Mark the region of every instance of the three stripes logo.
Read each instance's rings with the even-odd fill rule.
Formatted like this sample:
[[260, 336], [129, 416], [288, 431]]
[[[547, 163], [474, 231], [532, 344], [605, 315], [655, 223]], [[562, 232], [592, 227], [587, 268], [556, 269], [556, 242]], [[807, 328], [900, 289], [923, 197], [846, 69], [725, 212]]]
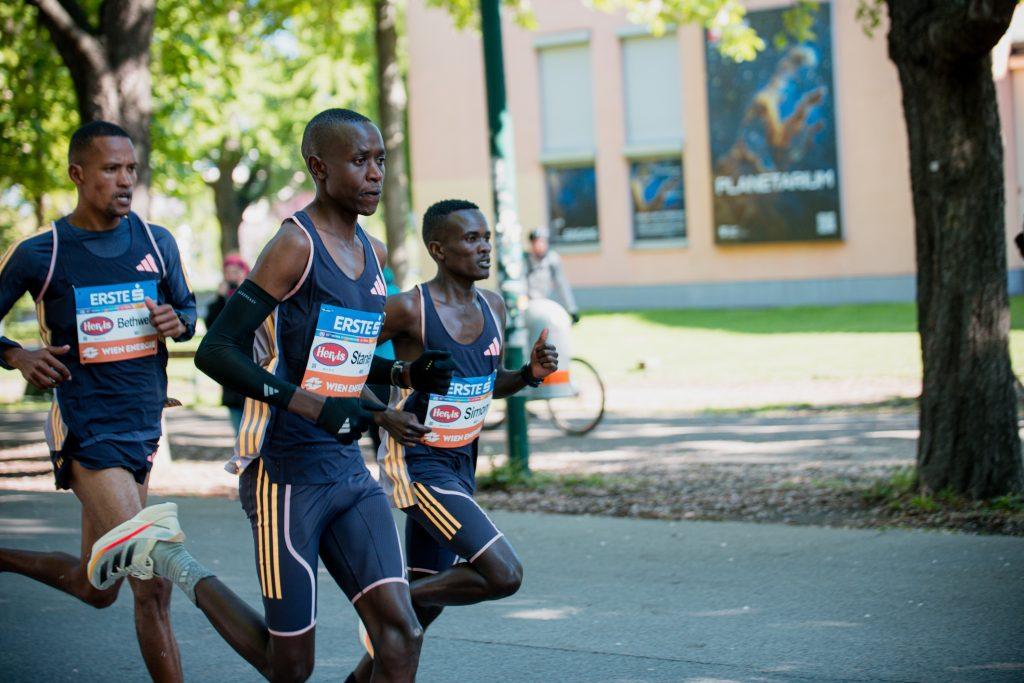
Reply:
[[148, 252], [136, 267], [136, 270], [142, 272], [147, 272], [158, 273], [159, 270], [152, 254]]
[[500, 356], [500, 344], [498, 338], [494, 337], [488, 347], [484, 350], [483, 354], [486, 358], [486, 356]]
[[264, 388], [264, 397], [269, 397], [278, 394], [280, 391], [275, 388], [265, 384], [263, 390]]
[[386, 297], [387, 293], [386, 286], [383, 280], [378, 273], [373, 286], [370, 291], [371, 293], [379, 296]]

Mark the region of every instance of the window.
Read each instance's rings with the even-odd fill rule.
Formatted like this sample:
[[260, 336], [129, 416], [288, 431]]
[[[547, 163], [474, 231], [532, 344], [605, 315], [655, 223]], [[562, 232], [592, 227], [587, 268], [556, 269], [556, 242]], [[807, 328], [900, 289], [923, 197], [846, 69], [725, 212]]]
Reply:
[[657, 145], [677, 147], [683, 142], [683, 130], [681, 108], [681, 86], [678, 43], [674, 34], [661, 37], [643, 37], [629, 38], [623, 41], [623, 64], [627, 141], [630, 146], [650, 146]]
[[595, 140], [590, 55], [587, 32], [538, 37], [535, 43], [538, 53], [543, 146], [542, 161], [545, 167], [545, 186], [548, 205], [548, 225], [552, 244], [561, 245], [597, 244], [599, 238], [596, 201]]
[[589, 46], [585, 43], [580, 44], [546, 47], [539, 51], [543, 142], [544, 153], [594, 154], [594, 127], [593, 120]]
[[682, 160], [683, 134], [681, 99], [681, 85], [678, 41], [674, 34], [657, 37], [627, 34], [622, 41], [623, 68], [627, 148], [625, 152], [629, 165], [629, 189], [633, 210], [633, 238], [636, 243], [686, 238], [686, 222]]

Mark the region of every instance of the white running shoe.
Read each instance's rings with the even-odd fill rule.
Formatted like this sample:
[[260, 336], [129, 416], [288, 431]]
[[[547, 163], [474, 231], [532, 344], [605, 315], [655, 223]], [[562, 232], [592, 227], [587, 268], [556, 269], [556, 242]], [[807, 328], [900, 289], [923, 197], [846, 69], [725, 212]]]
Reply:
[[371, 658], [371, 660], [374, 656], [374, 648], [364, 624], [361, 620], [357, 618], [358, 622], [358, 633], [360, 642], [364, 647]]
[[107, 589], [122, 577], [129, 575], [136, 578], [146, 580], [153, 578], [153, 562], [149, 554], [158, 541], [181, 542], [185, 537], [177, 520], [177, 507], [175, 503], [163, 503], [145, 508], [133, 517], [105, 534], [94, 543], [88, 567], [88, 576], [91, 584], [98, 589]]

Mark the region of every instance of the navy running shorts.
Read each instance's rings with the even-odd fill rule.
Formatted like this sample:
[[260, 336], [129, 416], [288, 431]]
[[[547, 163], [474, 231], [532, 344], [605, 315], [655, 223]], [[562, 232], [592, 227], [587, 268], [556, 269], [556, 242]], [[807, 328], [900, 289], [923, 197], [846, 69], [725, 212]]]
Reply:
[[337, 481], [325, 484], [279, 484], [270, 481], [261, 459], [257, 459], [241, 475], [239, 485], [240, 500], [251, 524], [267, 627], [272, 634], [280, 636], [298, 635], [312, 629], [316, 622], [318, 560], [322, 558], [325, 567], [353, 604], [369, 591], [384, 583], [407, 582], [399, 537], [386, 495], [362, 464]]
[[406, 524], [406, 552], [409, 571], [432, 574], [446, 569], [459, 557], [471, 562], [503, 536], [487, 515], [473, 499], [470, 491], [461, 478], [453, 476], [443, 477], [436, 472], [427, 478], [412, 476], [412, 487], [418, 504], [402, 509], [408, 516]]
[[121, 468], [131, 473], [138, 484], [144, 484], [153, 464], [153, 460], [158, 449], [159, 439], [137, 441], [117, 440], [99, 440], [84, 448], [76, 435], [68, 432], [60, 450], [50, 452], [57, 489], [69, 489], [71, 485], [71, 461], [78, 461], [85, 469], [94, 470]]

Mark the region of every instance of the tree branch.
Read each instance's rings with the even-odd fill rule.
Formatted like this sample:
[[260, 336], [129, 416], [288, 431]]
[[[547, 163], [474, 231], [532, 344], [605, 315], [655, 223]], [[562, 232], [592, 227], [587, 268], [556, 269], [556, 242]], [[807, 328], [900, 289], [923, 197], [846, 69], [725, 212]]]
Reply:
[[976, 59], [984, 57], [993, 49], [1008, 28], [1017, 4], [1017, 0], [969, 0], [966, 6], [960, 5], [945, 10], [927, 26], [927, 42], [932, 51], [947, 61], [953, 62], [965, 59]]
[[98, 69], [105, 68], [107, 60], [102, 46], [98, 39], [93, 35], [81, 9], [74, 0], [26, 0], [28, 4], [36, 6], [39, 10], [41, 19], [53, 36], [56, 42], [62, 42], [66, 47], [71, 49], [81, 58], [88, 61]]
[[[240, 204], [245, 204], [239, 207], [244, 210], [251, 204], [262, 197], [266, 190], [269, 184], [269, 170], [264, 165], [256, 164], [251, 168], [250, 175], [238, 190], [238, 197]], [[259, 176], [263, 174], [262, 178]]]

